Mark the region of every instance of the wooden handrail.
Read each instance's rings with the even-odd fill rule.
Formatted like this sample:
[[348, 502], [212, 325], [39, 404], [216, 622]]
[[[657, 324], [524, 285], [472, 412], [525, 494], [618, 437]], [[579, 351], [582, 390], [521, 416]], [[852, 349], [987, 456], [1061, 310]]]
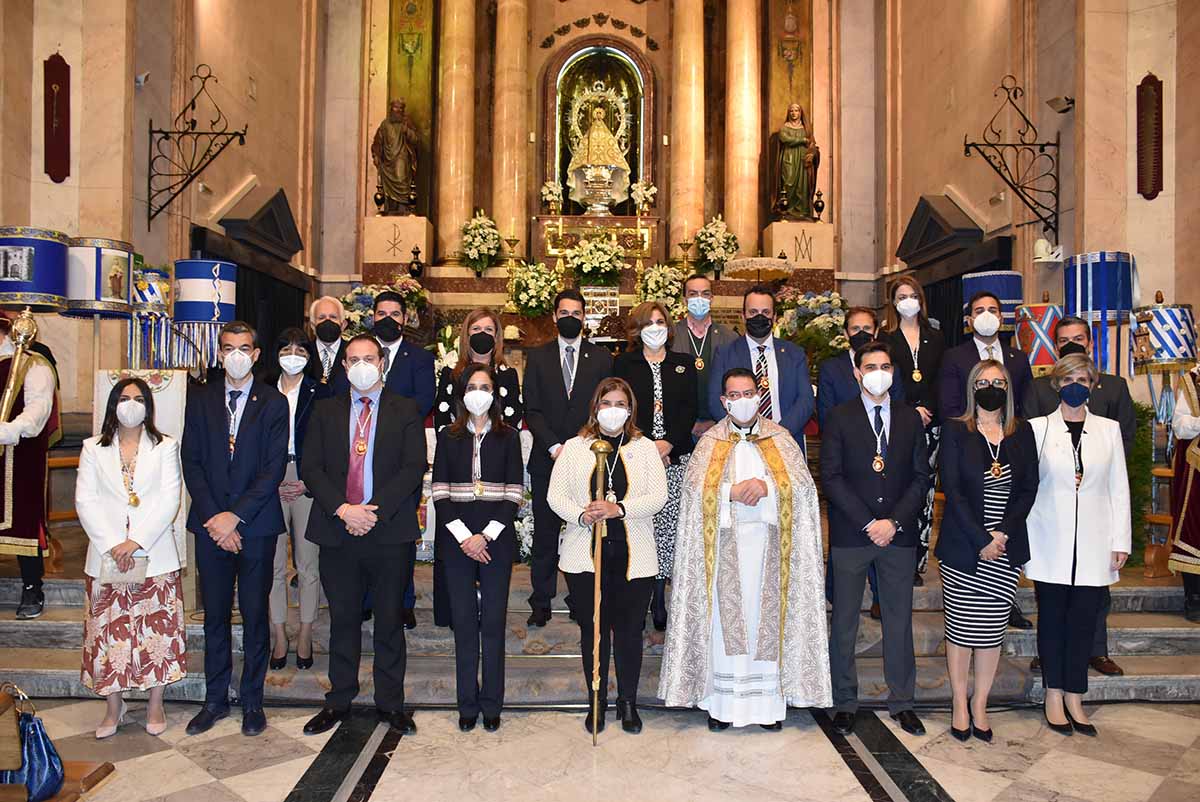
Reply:
[[51, 470], [73, 468], [78, 468], [79, 460], [79, 456], [71, 456], [69, 457], [52, 457], [48, 458], [48, 468]]

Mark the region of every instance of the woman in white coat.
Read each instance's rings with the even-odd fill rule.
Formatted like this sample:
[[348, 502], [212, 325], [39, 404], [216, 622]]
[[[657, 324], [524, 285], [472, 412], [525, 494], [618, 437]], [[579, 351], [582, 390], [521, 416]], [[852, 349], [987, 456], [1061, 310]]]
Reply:
[[98, 740], [115, 734], [128, 710], [122, 695], [128, 690], [150, 691], [145, 730], [159, 736], [167, 727], [163, 701], [164, 686], [184, 678], [186, 644], [179, 556], [174, 530], [182, 486], [178, 441], [158, 432], [154, 422], [154, 401], [149, 386], [138, 377], [119, 380], [110, 393], [100, 435], [85, 440], [81, 451], [75, 495], [77, 513], [89, 540], [85, 568], [88, 605], [84, 636], [81, 683], [107, 700], [107, 713], [95, 733]]
[[1095, 623], [1104, 588], [1117, 581], [1131, 548], [1131, 517], [1129, 488], [1119, 423], [1087, 412], [1087, 400], [1099, 374], [1088, 356], [1074, 353], [1057, 361], [1050, 380], [1060, 396], [1060, 406], [1052, 415], [1030, 420], [1039, 454], [1039, 487], [1036, 501], [1026, 522], [1031, 555], [1024, 574], [1035, 582], [1039, 613], [1037, 639], [1045, 690], [1045, 716], [1050, 729], [1063, 734], [1097, 734], [1083, 709], [1082, 698], [1088, 689], [1088, 668]]

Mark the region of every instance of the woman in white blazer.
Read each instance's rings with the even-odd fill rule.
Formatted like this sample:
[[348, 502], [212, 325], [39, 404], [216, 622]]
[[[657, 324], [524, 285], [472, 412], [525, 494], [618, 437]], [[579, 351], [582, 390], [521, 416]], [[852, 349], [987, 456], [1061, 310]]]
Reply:
[[[636, 428], [636, 403], [632, 389], [623, 379], [609, 378], [600, 382], [592, 398], [588, 422], [579, 435], [566, 442], [555, 462], [548, 491], [548, 504], [565, 523], [558, 567], [564, 572], [580, 630], [585, 686], [590, 689], [593, 669], [594, 607], [593, 524], [604, 520], [601, 579], [600, 677], [607, 678], [610, 650], [616, 665], [618, 692], [617, 710], [625, 732], [638, 733], [643, 726], [635, 706], [643, 652], [642, 633], [656, 575], [659, 570], [654, 533], [654, 516], [666, 505], [668, 495], [665, 469], [656, 445]], [[606, 485], [603, 500], [593, 500], [594, 475], [598, 460], [590, 447], [600, 437], [609, 443], [613, 452], [607, 456]], [[600, 686], [598, 729], [603, 729], [607, 698], [607, 679]], [[592, 714], [589, 708], [584, 727], [592, 731]]]
[[1034, 581], [1039, 611], [1037, 641], [1045, 691], [1045, 716], [1050, 728], [1063, 734], [1097, 734], [1082, 707], [1082, 696], [1089, 690], [1087, 673], [1096, 618], [1103, 598], [1102, 590], [1116, 581], [1131, 549], [1130, 495], [1119, 423], [1087, 412], [1087, 400], [1099, 374], [1088, 356], [1074, 353], [1059, 360], [1051, 375], [1051, 382], [1060, 395], [1060, 406], [1053, 414], [1030, 420], [1039, 454], [1039, 490], [1027, 522], [1030, 556], [1024, 574]]
[[[127, 710], [122, 694], [128, 690], [150, 691], [145, 730], [159, 736], [167, 727], [163, 703], [164, 686], [184, 678], [186, 644], [179, 556], [174, 529], [181, 498], [182, 483], [178, 441], [159, 432], [154, 423], [154, 402], [151, 390], [141, 378], [126, 378], [118, 382], [110, 393], [100, 435], [83, 441], [75, 493], [77, 514], [89, 540], [85, 568], [88, 605], [83, 648], [81, 683], [107, 699], [107, 712], [95, 735], [101, 739], [115, 734]], [[109, 582], [114, 571], [139, 573], [145, 563], [144, 581]]]

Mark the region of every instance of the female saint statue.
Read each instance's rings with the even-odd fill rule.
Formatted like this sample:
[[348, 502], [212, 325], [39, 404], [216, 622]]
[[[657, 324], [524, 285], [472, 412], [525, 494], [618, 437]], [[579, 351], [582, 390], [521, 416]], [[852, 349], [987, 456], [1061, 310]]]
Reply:
[[585, 182], [589, 167], [605, 167], [611, 169], [612, 187], [607, 204], [620, 203], [628, 197], [629, 177], [629, 166], [623, 155], [617, 139], [605, 123], [605, 112], [603, 106], [595, 106], [591, 112], [592, 122], [586, 134], [580, 139], [569, 164], [567, 184], [570, 190], [569, 198], [586, 206], [595, 202], [588, 195], [588, 188]]
[[812, 207], [816, 184], [817, 171], [820, 161], [820, 153], [807, 126], [807, 120], [803, 109], [797, 102], [788, 106], [787, 118], [778, 133], [778, 152], [776, 161], [777, 197], [774, 208], [782, 219], [803, 220], [815, 220]]

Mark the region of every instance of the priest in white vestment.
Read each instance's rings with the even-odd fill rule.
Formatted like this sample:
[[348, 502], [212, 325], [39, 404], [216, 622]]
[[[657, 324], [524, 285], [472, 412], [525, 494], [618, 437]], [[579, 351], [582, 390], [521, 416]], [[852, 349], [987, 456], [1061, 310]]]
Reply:
[[726, 374], [722, 401], [729, 415], [702, 436], [689, 462], [681, 502], [668, 628], [658, 694], [670, 706], [696, 706], [708, 712], [710, 730], [757, 724], [767, 729], [779, 729], [789, 707], [827, 707], [832, 705], [818, 495], [801, 449], [785, 429], [759, 414], [760, 397], [754, 374], [738, 368]]

